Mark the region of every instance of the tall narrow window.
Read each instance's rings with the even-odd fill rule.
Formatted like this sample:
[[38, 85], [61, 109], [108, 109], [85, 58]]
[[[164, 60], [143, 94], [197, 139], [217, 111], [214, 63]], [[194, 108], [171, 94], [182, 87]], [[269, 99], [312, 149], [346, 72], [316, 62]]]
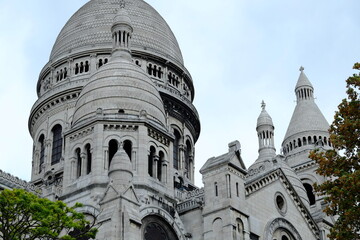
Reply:
[[39, 139], [40, 150], [39, 163], [39, 174], [42, 170], [42, 167], [44, 163], [45, 153], [45, 142], [44, 135], [42, 134]]
[[111, 161], [114, 156], [118, 150], [118, 142], [116, 140], [112, 139], [111, 141], [110, 139], [109, 146], [109, 153], [108, 151], [109, 157], [108, 155], [109, 159], [109, 167], [111, 162]]
[[228, 173], [226, 176], [226, 181], [227, 193], [227, 197], [230, 198], [231, 198], [231, 177]]
[[159, 181], [162, 181], [162, 163], [164, 160], [164, 154], [161, 150], [159, 153], [159, 158], [157, 168], [157, 172], [158, 176], [157, 177]]
[[239, 196], [239, 185], [237, 181], [236, 183], [236, 194], [238, 198]]
[[76, 173], [77, 178], [79, 178], [81, 176], [82, 166], [81, 152], [80, 148], [77, 148], [75, 152], [76, 156], [77, 163], [75, 164], [77, 164]]
[[189, 179], [190, 177], [190, 158], [192, 154], [192, 148], [191, 144], [189, 140], [187, 140], [186, 143], [185, 160], [185, 167], [186, 175]]
[[87, 169], [86, 173], [89, 174], [91, 172], [92, 164], [92, 159], [91, 146], [90, 144], [86, 144], [85, 147], [86, 154], [87, 164]]
[[179, 153], [179, 145], [181, 136], [179, 132], [176, 130], [174, 130], [175, 140], [174, 138], [173, 151], [173, 166], [175, 169], [179, 169], [179, 162], [180, 158]]
[[132, 142], [129, 140], [125, 140], [123, 146], [123, 148], [129, 157], [130, 160], [133, 160], [131, 159], [132, 149]]
[[303, 184], [305, 189], [306, 190], [310, 205], [314, 205], [316, 203], [315, 196], [313, 192], [313, 188], [310, 184], [306, 183]]
[[148, 157], [148, 173], [152, 178], [153, 176], [153, 169], [154, 159], [155, 153], [155, 149], [152, 145], [150, 148], [150, 151]]
[[215, 196], [218, 196], [218, 186], [216, 181], [214, 184], [214, 189], [215, 187], [214, 191], [215, 189]]
[[52, 154], [51, 165], [53, 165], [59, 162], [61, 162], [60, 161], [62, 154], [62, 140], [63, 142], [62, 135], [62, 129], [61, 125], [57, 124], [59, 125], [55, 125], [52, 130], [53, 137], [52, 148]]

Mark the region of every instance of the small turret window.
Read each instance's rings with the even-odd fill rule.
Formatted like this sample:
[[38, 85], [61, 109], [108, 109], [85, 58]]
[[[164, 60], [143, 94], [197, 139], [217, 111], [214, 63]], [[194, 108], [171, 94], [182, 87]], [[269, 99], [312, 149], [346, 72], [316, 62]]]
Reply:
[[111, 141], [110, 139], [109, 146], [108, 154], [109, 162], [109, 167], [111, 162], [111, 161], [114, 156], [118, 150], [118, 141], [117, 141], [113, 139]]
[[123, 148], [129, 157], [130, 160], [132, 160], [132, 142], [129, 140], [125, 140], [123, 144]]

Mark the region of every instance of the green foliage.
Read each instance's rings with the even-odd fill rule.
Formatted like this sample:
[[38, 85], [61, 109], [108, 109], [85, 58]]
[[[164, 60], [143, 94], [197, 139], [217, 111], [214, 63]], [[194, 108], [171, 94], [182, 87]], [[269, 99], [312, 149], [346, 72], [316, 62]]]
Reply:
[[[78, 203], [73, 207], [67, 207], [65, 203], [58, 201], [54, 202], [47, 199], [41, 198], [33, 194], [21, 189], [15, 189], [13, 190], [5, 190], [0, 193], [0, 239], [7, 240], [33, 240], [37, 239], [48, 240], [65, 240], [88, 239], [95, 237], [97, 230], [89, 221], [87, 221], [82, 213], [78, 213], [75, 209], [82, 206]], [[70, 234], [75, 232], [78, 234]]]
[[[310, 158], [318, 162], [319, 167], [317, 173], [326, 177], [327, 180], [322, 184], [315, 186], [315, 190], [320, 194], [325, 196], [325, 201], [327, 205], [324, 211], [328, 215], [337, 215], [338, 218], [329, 235], [330, 239], [347, 240], [360, 239], [360, 150], [359, 152], [360, 143], [360, 74], [355, 74], [347, 79], [347, 99], [343, 99], [338, 107], [338, 111], [335, 113], [334, 120], [329, 130], [331, 142], [334, 149], [323, 152], [317, 150], [310, 153]], [[360, 70], [360, 64], [356, 62], [354, 69]]]

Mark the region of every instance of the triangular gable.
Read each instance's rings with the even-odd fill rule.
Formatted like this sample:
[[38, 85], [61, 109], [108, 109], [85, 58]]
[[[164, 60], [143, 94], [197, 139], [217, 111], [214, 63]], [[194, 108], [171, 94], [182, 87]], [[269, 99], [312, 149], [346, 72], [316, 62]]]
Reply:
[[138, 198], [134, 188], [133, 185], [131, 185], [123, 192], [122, 197], [127, 199], [128, 200], [132, 201], [133, 203], [140, 204], [139, 198]]
[[319, 238], [319, 229], [316, 223], [312, 217], [309, 211], [305, 206], [302, 201], [300, 197], [284, 173], [281, 168], [277, 168], [263, 175], [259, 178], [253, 180], [245, 185], [245, 193], [247, 197], [256, 192], [267, 187], [271, 184], [275, 182], [279, 182], [287, 190], [286, 192], [289, 197], [298, 210], [301, 215], [304, 219], [308, 226], [316, 237]]
[[114, 185], [109, 184], [106, 190], [105, 191], [104, 195], [100, 201], [100, 204], [116, 198], [119, 197], [119, 192], [112, 186]]

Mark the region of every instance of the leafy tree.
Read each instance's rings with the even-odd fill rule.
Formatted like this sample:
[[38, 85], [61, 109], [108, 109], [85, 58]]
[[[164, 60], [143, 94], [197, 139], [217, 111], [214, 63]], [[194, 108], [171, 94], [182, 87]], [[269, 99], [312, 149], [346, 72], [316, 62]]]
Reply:
[[95, 237], [97, 230], [94, 225], [87, 221], [82, 213], [79, 213], [74, 210], [82, 205], [77, 204], [73, 207], [67, 207], [65, 203], [58, 201], [54, 202], [47, 199], [41, 198], [33, 194], [21, 189], [15, 189], [13, 190], [3, 190], [0, 194], [0, 239], [7, 240], [33, 240], [37, 239], [46, 240], [65, 240], [88, 239]]
[[[359, 152], [360, 143], [360, 74], [355, 74], [347, 79], [347, 99], [343, 99], [339, 106], [335, 114], [333, 122], [329, 129], [331, 142], [334, 149], [323, 152], [316, 150], [310, 153], [310, 158], [316, 161], [319, 165], [317, 173], [326, 177], [326, 181], [319, 185], [315, 185], [315, 189], [320, 195], [324, 195], [324, 200], [327, 205], [324, 211], [327, 215], [337, 215], [338, 217], [329, 235], [331, 239], [347, 240], [360, 239], [360, 150]], [[353, 68], [360, 71], [360, 64], [356, 63]]]

